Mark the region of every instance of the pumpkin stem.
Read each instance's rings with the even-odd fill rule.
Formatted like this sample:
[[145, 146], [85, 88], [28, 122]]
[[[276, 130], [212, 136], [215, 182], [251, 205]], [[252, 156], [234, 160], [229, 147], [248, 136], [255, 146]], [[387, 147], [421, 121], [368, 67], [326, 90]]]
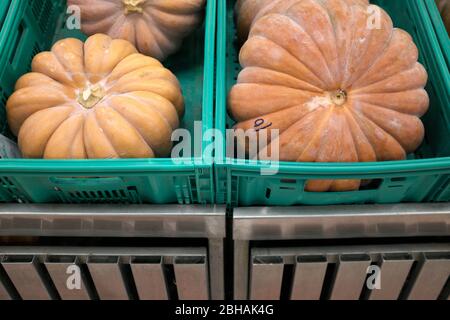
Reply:
[[122, 0], [124, 7], [125, 13], [126, 15], [134, 13], [143, 13], [143, 4], [147, 1], [145, 0]]
[[331, 93], [331, 99], [334, 104], [338, 106], [340, 106], [344, 105], [347, 101], [347, 94], [344, 90], [340, 89]]
[[105, 95], [105, 91], [104, 90], [100, 85], [97, 84], [93, 86], [89, 86], [82, 91], [79, 95], [77, 100], [84, 108], [89, 109], [93, 108], [96, 105], [102, 100]]

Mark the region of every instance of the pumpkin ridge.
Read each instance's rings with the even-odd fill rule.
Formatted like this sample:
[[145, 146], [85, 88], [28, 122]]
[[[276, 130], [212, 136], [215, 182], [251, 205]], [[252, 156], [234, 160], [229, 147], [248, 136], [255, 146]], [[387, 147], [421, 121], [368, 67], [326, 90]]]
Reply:
[[[18, 121], [18, 115], [20, 115], [22, 109], [28, 108], [28, 109], [32, 106], [36, 106], [36, 104], [28, 104], [22, 103], [22, 104], [11, 107], [11, 103], [7, 103], [6, 109], [8, 114], [8, 122], [11, 128], [12, 132], [16, 135], [19, 133], [20, 129], [28, 118], [38, 112], [44, 110], [59, 107], [65, 106], [69, 101], [58, 101], [53, 104], [45, 105], [38, 109], [30, 113], [29, 110], [25, 110], [29, 113], [20, 123], [15, 123]], [[12, 115], [16, 119], [13, 122]]]
[[81, 142], [84, 157], [88, 156], [87, 155], [86, 147], [84, 143], [84, 127], [86, 119], [86, 118], [85, 114], [82, 114], [83, 119], [81, 122], [80, 128], [78, 130], [76, 134], [75, 134], [71, 143], [70, 152], [70, 157], [73, 157], [74, 153], [74, 149], [76, 145], [76, 143], [75, 143], [78, 137], [77, 134], [81, 135], [81, 139], [82, 143]]
[[[164, 97], [148, 91], [135, 91], [128, 93], [118, 95], [122, 95], [129, 96], [136, 101], [147, 105], [149, 99], [151, 100], [160, 106], [162, 105], [161, 102], [162, 101], [168, 105], [170, 105], [171, 109], [175, 112], [173, 113], [176, 123], [172, 126], [170, 119], [166, 117], [163, 113], [157, 106], [153, 104], [149, 104], [149, 108], [150, 107], [160, 113], [162, 117], [166, 120], [170, 127], [174, 130], [179, 126], [180, 121], [180, 117], [178, 113], [176, 108], [172, 102]], [[150, 95], [148, 99], [137, 96], [140, 94]], [[160, 101], [154, 101], [156, 100], [162, 100]]]
[[[150, 67], [157, 68], [163, 68], [163, 65], [159, 63], [159, 61], [153, 58], [143, 55], [139, 53], [135, 53], [123, 59], [111, 72], [107, 77], [106, 82], [109, 86], [112, 82], [112, 86], [119, 80], [125, 76], [133, 72], [142, 68]], [[141, 60], [145, 59], [146, 64], [139, 64], [133, 68], [125, 70], [120, 70], [119, 77], [116, 73], [119, 66], [123, 68], [121, 64], [125, 65], [131, 62], [136, 59], [137, 60]], [[113, 79], [110, 78], [114, 75]], [[155, 62], [155, 64], [150, 64]]]
[[324, 5], [326, 5], [324, 2], [320, 1], [315, 1], [323, 8], [327, 15], [329, 20], [332, 27], [333, 36], [334, 40], [332, 43], [333, 44], [337, 59], [336, 64], [336, 72], [339, 73], [335, 75], [335, 81], [338, 83], [342, 83], [342, 72], [340, 64], [339, 49], [337, 43], [338, 43], [336, 29], [337, 23], [338, 23], [335, 18], [331, 13], [333, 13]]
[[[66, 38], [68, 39], [61, 40], [54, 44], [50, 51], [55, 57], [58, 62], [67, 75], [69, 76], [72, 81], [71, 87], [76, 89], [80, 88], [79, 87], [74, 78], [75, 74], [68, 69], [61, 59], [61, 58], [54, 49], [57, 45], [60, 45], [74, 39], [75, 38]], [[83, 77], [86, 82], [87, 78], [85, 71], [84, 58], [85, 51], [84, 53], [84, 46], [82, 43], [81, 50], [82, 55], [81, 58], [82, 66], [82, 70], [83, 72], [79, 74]]]
[[[304, 31], [305, 33], [311, 40], [314, 44], [320, 54], [324, 64], [326, 66], [329, 78], [332, 82], [336, 82], [336, 80], [328, 60], [319, 44], [317, 42], [315, 38], [311, 36], [307, 30], [302, 26], [300, 22], [295, 19], [289, 14], [289, 10], [293, 8], [298, 5], [301, 5], [301, 1], [297, 3], [293, 4], [288, 10], [287, 14], [285, 16], [301, 27]], [[318, 4], [323, 10], [328, 18], [328, 20], [330, 20], [329, 13], [319, 2], [314, 0], [314, 2]], [[334, 40], [336, 40], [335, 37]], [[336, 52], [338, 55], [337, 51]]]
[[[372, 29], [365, 27], [370, 31], [364, 34], [365, 38], [365, 42], [364, 51], [359, 56], [363, 61], [365, 57], [370, 57], [370, 62], [362, 64], [364, 68], [363, 70], [360, 69], [361, 65], [360, 62], [358, 65], [358, 69], [353, 72], [350, 76], [346, 85], [350, 87], [354, 85], [358, 80], [366, 75], [375, 63], [382, 57], [392, 40], [394, 29], [392, 20], [386, 12], [380, 7], [376, 6], [377, 10], [380, 10], [381, 14], [381, 21], [382, 25], [380, 29]], [[381, 40], [383, 41], [382, 46], [373, 47], [374, 43], [374, 40], [377, 45], [380, 41], [379, 34], [376, 34], [381, 30], [390, 31], [387, 38], [382, 37]], [[353, 77], [355, 73], [360, 75], [354, 78]], [[353, 39], [352, 43], [357, 43], [356, 39]], [[382, 50], [373, 50], [377, 48], [381, 48]], [[366, 19], [368, 19], [367, 12], [365, 12], [366, 16]], [[360, 7], [357, 5], [353, 5], [353, 7]], [[374, 51], [376, 52], [376, 55], [372, 55]]]
[[[387, 109], [368, 103], [364, 103], [364, 105], [361, 109], [365, 117], [369, 119], [380, 128], [393, 137], [402, 146], [404, 150], [408, 153], [412, 152], [418, 148], [423, 140], [424, 132], [423, 134], [424, 129], [422, 123], [416, 116], [395, 111], [396, 110]], [[411, 134], [406, 137], [402, 137], [401, 134], [391, 131], [394, 129], [388, 126], [388, 122], [384, 122], [380, 121], [380, 119], [376, 117], [377, 113], [377, 109], [383, 109], [387, 110], [388, 115], [390, 112], [391, 116], [390, 121], [397, 122], [399, 126], [400, 126], [406, 122], [410, 128], [419, 130], [419, 134], [417, 131], [415, 136]], [[402, 120], [402, 117], [410, 119], [408, 121]], [[419, 125], [421, 127], [413, 127], [413, 124]], [[412, 142], [416, 142], [412, 145], [411, 144]]]
[[[151, 152], [154, 157], [155, 153], [151, 146], [147, 143], [146, 139], [142, 136], [141, 132], [125, 117], [119, 112], [114, 108], [108, 104], [108, 108], [104, 108], [110, 111], [112, 111], [117, 113], [129, 126], [137, 135], [144, 144], [148, 147], [150, 152]], [[107, 138], [111, 143], [111, 144], [118, 154], [121, 159], [123, 155], [118, 153], [116, 147], [111, 141], [111, 138], [106, 129], [98, 122], [97, 122]], [[97, 113], [96, 116], [97, 118]]]
[[[394, 28], [390, 42], [386, 49], [376, 62], [374, 63], [365, 75], [361, 77], [357, 80], [358, 83], [363, 82], [363, 85], [359, 84], [359, 86], [364, 86], [371, 85], [374, 83], [369, 81], [366, 77], [373, 73], [375, 75], [380, 74], [380, 70], [391, 72], [383, 77], [380, 77], [382, 80], [387, 78], [398, 73], [409, 69], [415, 66], [416, 63], [418, 63], [418, 50], [410, 35], [403, 30], [402, 29]], [[402, 69], [396, 71], [395, 69], [391, 70], [382, 68], [380, 68], [379, 64], [382, 63], [383, 59], [387, 57], [392, 54], [391, 50], [396, 48], [400, 42], [406, 40], [407, 38], [407, 46], [404, 47], [402, 52], [408, 52], [413, 51], [414, 53], [409, 64], [402, 66], [403, 61], [409, 61], [403, 57], [402, 59], [398, 59], [390, 63], [390, 66], [399, 64]], [[395, 43], [394, 40], [398, 40]], [[395, 56], [398, 57], [398, 54]]]
[[[286, 52], [286, 53], [300, 64], [308, 71], [309, 71], [312, 76], [314, 76], [315, 80], [320, 84], [322, 88], [321, 89], [325, 88], [327, 86], [325, 82], [312, 70], [309, 67], [299, 60], [296, 57], [283, 47], [276, 43], [266, 37], [258, 35], [259, 36], [254, 36], [249, 38], [249, 40], [252, 38], [258, 38], [256, 37], [262, 38], [268, 41], [273, 45], [280, 48]], [[295, 77], [300, 80], [302, 80], [293, 75], [290, 75], [294, 77]], [[247, 66], [248, 65], [244, 66], [247, 67]]]
[[337, 78], [338, 79], [335, 79], [337, 83], [342, 83], [343, 75], [343, 70], [341, 70], [341, 58], [339, 55], [339, 48], [337, 44], [338, 42], [337, 30], [338, 22], [336, 19], [336, 17], [332, 15], [332, 13], [329, 8], [325, 7], [325, 3], [321, 1], [317, 1], [318, 4], [324, 8], [327, 13], [328, 16], [331, 24], [334, 38], [333, 44], [337, 59], [336, 64], [336, 70], [338, 74], [336, 74]]
[[115, 14], [107, 17], [103, 19], [95, 20], [96, 21], [83, 22], [81, 27], [84, 34], [95, 34], [98, 32], [105, 33], [109, 32], [108, 31], [121, 15], [120, 13], [115, 13]]
[[365, 122], [369, 124], [369, 126], [375, 127], [383, 132], [388, 139], [392, 142], [394, 142], [399, 147], [400, 147], [404, 154], [402, 158], [400, 159], [384, 159], [381, 155], [377, 153], [377, 150], [375, 146], [371, 140], [367, 135], [366, 130], [367, 126], [361, 126], [362, 131], [364, 132], [368, 140], [374, 148], [375, 153], [377, 157], [377, 161], [401, 160], [402, 160], [406, 158], [406, 152], [401, 144], [391, 135], [382, 128], [380, 127], [370, 119], [365, 116], [362, 112], [354, 112], [355, 116], [360, 120], [358, 123], [362, 124]]
[[[144, 99], [136, 97], [136, 96], [132, 94], [135, 92], [132, 92], [122, 95], [134, 100], [151, 109], [158, 113], [163, 120], [168, 126], [170, 128], [173, 130], [175, 130], [175, 128], [173, 128], [169, 121], [161, 111], [157, 108], [151, 105], [147, 105], [144, 100]], [[170, 101], [166, 99], [173, 107], [174, 109], [175, 107]]]
[[[281, 85], [290, 88], [319, 94], [323, 93], [323, 89], [321, 89], [303, 80], [297, 78], [293, 76], [280, 71], [277, 71], [263, 67], [247, 67], [240, 72], [238, 76], [237, 83], [242, 83], [240, 84], [247, 83], [258, 84], [277, 85]], [[245, 75], [245, 72], [254, 71], [258, 71], [255, 69], [262, 69], [257, 73], [261, 74], [265, 72], [270, 73], [276, 74], [290, 78], [296, 82], [300, 82], [302, 84], [312, 87], [311, 90], [306, 88], [301, 88], [285, 84], [279, 84], [272, 82], [268, 81], [264, 82], [260, 79], [256, 80], [259, 82], [250, 82], [246, 80], [244, 82], [242, 79], [243, 75]]]
[[[350, 40], [354, 39], [355, 33], [354, 27], [351, 31], [350, 36], [349, 46], [345, 48], [345, 52], [343, 62], [341, 73], [341, 84], [345, 83], [346, 81], [348, 66], [350, 62], [350, 54], [352, 50], [351, 47], [352, 41]], [[348, 16], [349, 20], [351, 20], [352, 24], [354, 24], [355, 18], [354, 10], [353, 6], [348, 6], [349, 8], [350, 15]], [[338, 57], [340, 54], [339, 49], [338, 51]]]
[[153, 21], [154, 20], [150, 17], [149, 16], [147, 20], [146, 17], [145, 13], [144, 16], [139, 18], [135, 25], [136, 31], [138, 31], [138, 28], [144, 28], [145, 32], [136, 32], [137, 44], [138, 49], [139, 47], [139, 52], [144, 52], [148, 51], [146, 50], [144, 45], [145, 45], [149, 44], [140, 40], [140, 36], [145, 36], [146, 40], [151, 34], [151, 36], [153, 40], [151, 44], [156, 47], [157, 52], [153, 52], [152, 56], [159, 59], [160, 61], [164, 55], [164, 51], [161, 44], [158, 42], [154, 33], [154, 30], [149, 27], [149, 21]]
[[[373, 161], [376, 161], [376, 153], [374, 147], [370, 141], [365, 134], [357, 120], [355, 118], [354, 111], [350, 108], [345, 108], [345, 114], [347, 117], [347, 124], [349, 128], [349, 130], [352, 136], [356, 151], [358, 159], [359, 162], [366, 161], [362, 155], [359, 153], [364, 151], [363, 150], [359, 150], [359, 145], [360, 145], [357, 140], [356, 134], [358, 134], [353, 130], [353, 126], [349, 125], [351, 121], [354, 125], [356, 130], [358, 130], [360, 134], [364, 137], [365, 143], [370, 147], [373, 154], [375, 158]], [[363, 141], [360, 142], [363, 143]]]
[[[147, 139], [144, 134], [140, 127], [135, 124], [131, 119], [120, 110], [114, 103], [111, 107], [117, 112], [138, 132], [141, 137], [152, 151], [154, 153], [159, 156], [165, 156], [167, 152], [161, 152], [162, 145], [161, 141], [154, 141]], [[166, 129], [170, 137], [170, 133], [173, 129], [163, 115], [152, 107], [146, 105], [145, 103], [141, 103], [136, 99], [130, 98], [132, 97], [122, 96], [122, 98], [126, 98], [137, 101], [141, 104], [141, 106], [145, 108], [149, 108], [160, 116], [159, 120], [163, 120], [165, 124]]]
[[[266, 85], [256, 84], [251, 84], [246, 83], [242, 84], [239, 84], [233, 87], [232, 91], [231, 91], [229, 96], [231, 100], [232, 96], [234, 92], [242, 87], [256, 86], [263, 87], [267, 89], [269, 87], [282, 89], [284, 91], [290, 91], [291, 94], [295, 93], [296, 94], [295, 98], [299, 99], [301, 102], [293, 102], [287, 103], [283, 106], [280, 106], [280, 104], [277, 104], [276, 108], [268, 105], [264, 106], [265, 111], [261, 111], [261, 107], [257, 110], [252, 110], [251, 112], [247, 112], [252, 115], [244, 118], [247, 120], [253, 118], [252, 114], [255, 114], [255, 112], [265, 112], [268, 114], [274, 112], [283, 110], [292, 106], [296, 104], [302, 104], [310, 101], [314, 97], [307, 91], [305, 91], [288, 88], [281, 86]], [[232, 110], [232, 115], [235, 120], [243, 119], [242, 114], [238, 115], [236, 111], [241, 111], [234, 106], [232, 101], [231, 101], [229, 110]], [[274, 98], [280, 97], [275, 94], [270, 98]]]
[[[362, 126], [361, 118], [360, 117], [360, 113], [355, 110], [351, 108], [347, 108], [348, 114], [354, 119], [355, 123], [358, 127], [358, 128], [361, 132], [364, 135], [365, 139], [373, 151], [373, 152], [375, 156], [375, 161], [378, 161], [378, 155], [375, 146], [371, 140], [367, 135], [363, 127]], [[361, 157], [358, 153], [358, 157], [361, 158]]]
[[[107, 142], [110, 148], [114, 153], [115, 154], [109, 157], [112, 159], [116, 158], [120, 158], [120, 156], [113, 145], [112, 144], [110, 140], [107, 136], [103, 129], [100, 125], [98, 121], [97, 116], [95, 112], [91, 112], [85, 117], [85, 122], [87, 121], [87, 117], [91, 117], [95, 123], [95, 125], [99, 128], [101, 133], [105, 139], [103, 141]], [[89, 152], [89, 150], [88, 146], [92, 147], [91, 143], [86, 139], [89, 139], [90, 135], [86, 134], [86, 131], [88, 127], [84, 124], [83, 128], [84, 146], [85, 144], [86, 153], [88, 156], [88, 158], [95, 158], [95, 154], [91, 152]]]
[[[318, 52], [319, 50], [320, 54], [322, 61], [327, 70], [329, 78], [330, 81], [335, 82], [336, 80], [334, 77], [325, 55], [314, 37], [311, 37], [306, 30], [302, 27], [303, 31], [305, 31], [305, 34], [310, 38], [312, 43], [314, 43], [315, 46]], [[287, 17], [298, 25], [301, 26], [301, 24], [290, 17], [291, 16], [286, 15], [286, 17]], [[326, 83], [327, 82], [329, 82], [323, 79], [320, 79]], [[327, 88], [329, 85], [330, 84], [327, 84]]]
[[99, 0], [98, 3], [94, 3], [90, 2], [88, 4], [78, 0], [71, 0], [71, 4], [79, 7], [82, 14], [82, 20], [87, 18], [90, 20], [96, 21], [104, 19], [110, 17], [114, 11], [117, 11], [118, 7], [116, 3], [109, 1], [105, 1]]
[[[71, 88], [75, 88], [72, 77], [68, 75], [64, 67], [60, 62], [56, 56], [52, 51], [44, 51], [46, 52], [41, 52], [36, 55], [33, 59], [31, 68], [33, 72], [41, 73], [55, 81]], [[46, 69], [45, 63], [52, 60], [56, 65], [51, 65], [51, 69]], [[39, 70], [43, 67], [40, 65], [44, 63], [44, 70]], [[64, 71], [63, 74], [58, 74], [57, 71]], [[56, 79], [58, 75], [64, 77], [60, 79]]]
[[[85, 135], [84, 129], [86, 118], [85, 114], [84, 116], [83, 114], [83, 120], [80, 128], [78, 134], [82, 135], [81, 136], [81, 144], [83, 149], [83, 153], [86, 159], [87, 156], [87, 153], [86, 146], [84, 142], [84, 133]], [[73, 149], [75, 145], [75, 143], [74, 143], [77, 138], [76, 134], [71, 148], [71, 154], [73, 154]]]
[[[302, 152], [298, 158], [296, 162], [300, 162], [303, 157], [305, 153], [316, 140], [320, 138], [321, 141], [323, 137], [322, 134], [323, 133], [321, 129], [323, 129], [329, 120], [333, 113], [333, 109], [329, 107], [329, 110], [326, 110], [326, 116], [322, 117], [321, 121], [317, 126], [317, 130], [315, 130], [315, 134], [314, 135], [310, 140], [309, 142], [302, 151]], [[320, 108], [319, 108], [315, 110], [311, 113], [319, 112], [323, 112], [324, 110]], [[319, 152], [321, 148], [319, 147], [315, 156], [316, 160]], [[320, 145], [324, 142], [320, 141]]]
[[[360, 94], [354, 97], [358, 97], [357, 101], [368, 103], [375, 105], [379, 107], [418, 117], [422, 116], [426, 111], [428, 107], [429, 103], [429, 98], [427, 93], [425, 89], [419, 88], [420, 89], [409, 90], [397, 92], [387, 93], [380, 93]], [[415, 104], [411, 101], [405, 101], [389, 102], [389, 98], [393, 96], [407, 96], [416, 98]], [[373, 97], [379, 97], [376, 103], [368, 99], [372, 96]], [[426, 100], [420, 100], [419, 93], [423, 94], [421, 98], [423, 98]], [[407, 108], [417, 111], [406, 112]], [[399, 111], [404, 110], [406, 111]]]
[[[44, 150], [44, 155], [43, 157], [48, 159], [49, 158], [45, 156], [49, 151], [48, 150], [50, 146], [50, 143], [52, 139], [57, 133], [58, 131], [64, 124], [72, 119], [72, 117], [77, 115], [78, 114], [74, 112], [72, 112], [64, 121], [59, 124], [59, 125], [51, 135], [47, 142], [46, 142]], [[82, 114], [78, 113], [83, 119], [81, 122], [81, 127], [79, 128], [78, 129], [70, 140], [69, 147], [70, 155], [72, 155], [72, 150], [74, 146], [74, 142], [76, 138], [78, 131], [83, 128], [84, 120], [84, 115]]]
[[[353, 80], [351, 86], [352, 86], [359, 81], [359, 80], [364, 78], [372, 69], [376, 64], [385, 54], [390, 45], [391, 42], [393, 38], [394, 30], [395, 28], [392, 27], [392, 31], [390, 36], [385, 43], [385, 45], [383, 49], [378, 55], [378, 56], [373, 59], [371, 63], [361, 75], [357, 78]], [[378, 10], [382, 10], [383, 9], [377, 6]]]
[[[179, 14], [177, 15], [172, 13], [156, 10], [149, 11], [144, 13], [152, 17], [152, 21], [158, 26], [158, 29], [164, 30], [164, 32], [170, 35], [175, 36], [181, 33], [184, 34], [188, 34], [187, 30], [194, 28], [199, 24], [199, 20], [198, 13], [190, 14]], [[181, 21], [177, 21], [176, 27], [173, 23], [174, 16]], [[169, 29], [173, 26], [173, 30]]]
[[[382, 79], [374, 83], [360, 87], [352, 88], [352, 95], [357, 96], [362, 94], [366, 94], [371, 93], [369, 94], [386, 93], [397, 93], [407, 91], [411, 91], [416, 89], [420, 89], [426, 86], [427, 82], [426, 78], [422, 83], [410, 84], [415, 86], [405, 87], [401, 89], [391, 89], [387, 87], [380, 88], [379, 91], [375, 91], [370, 89], [370, 88], [396, 78], [396, 77], [403, 76], [406, 74], [412, 73], [415, 71], [419, 71], [423, 73], [427, 78], [426, 71], [420, 63], [416, 63], [416, 65], [409, 69], [393, 75], [384, 79]], [[418, 68], [421, 70], [416, 70]]]
[[[34, 113], [23, 122], [18, 133], [18, 144], [25, 157], [39, 158], [43, 156], [48, 142], [53, 134], [62, 123], [69, 118], [71, 113], [69, 111], [73, 108], [69, 106], [62, 106], [57, 108], [59, 110], [43, 109]], [[57, 112], [56, 116], [52, 113], [52, 120], [56, 122], [47, 122], [43, 125], [36, 128], [36, 126], [41, 123], [33, 122], [34, 119], [42, 117], [49, 114], [52, 110], [53, 111]], [[30, 136], [30, 125], [32, 129], [36, 129], [31, 132], [33, 137], [38, 136], [45, 139], [40, 141], [36, 144], [30, 143], [30, 139], [25, 139]], [[41, 145], [42, 149], [39, 149], [39, 154], [30, 154], [30, 144], [32, 149], [37, 146]], [[47, 130], [53, 126], [53, 131]]]
[[112, 38], [117, 38], [127, 40], [125, 36], [124, 35], [122, 27], [125, 25], [126, 25], [127, 21], [128, 20], [126, 16], [122, 14], [119, 14], [113, 23], [109, 28], [109, 33], [111, 34]]
[[[204, 9], [201, 9], [205, 2], [205, 0], [201, 0], [194, 3], [193, 1], [185, 2], [180, 1], [176, 2], [177, 6], [177, 7], [168, 6], [166, 7], [163, 5], [168, 3], [171, 2], [166, 0], [164, 1], [157, 2], [151, 3], [147, 3], [148, 8], [150, 6], [157, 9], [161, 11], [167, 12], [167, 10], [171, 10], [171, 11], [175, 10], [175, 14], [179, 15], [194, 14], [199, 12], [203, 10]], [[181, 11], [177, 11], [178, 8]], [[171, 13], [173, 12], [169, 12], [167, 13]], [[195, 5], [190, 5], [193, 4]]]
[[323, 54], [316, 42], [300, 24], [296, 21], [287, 15], [275, 14], [271, 14], [265, 16], [255, 23], [255, 27], [259, 23], [263, 23], [265, 19], [269, 20], [270, 18], [279, 17], [277, 16], [286, 18], [291, 21], [295, 24], [303, 31], [305, 36], [310, 40], [312, 44], [314, 44], [316, 50], [320, 53], [322, 62], [327, 69], [329, 79], [323, 79], [321, 75], [317, 71], [312, 69], [308, 64], [301, 60], [287, 48], [275, 42], [264, 34], [260, 33], [256, 33], [254, 36], [253, 30], [249, 35], [249, 39], [253, 37], [257, 36], [261, 37], [285, 50], [287, 53], [301, 64], [312, 74], [317, 78], [324, 88], [326, 87], [328, 88], [330, 84], [328, 83], [329, 81], [333, 82], [334, 80], [324, 55]]

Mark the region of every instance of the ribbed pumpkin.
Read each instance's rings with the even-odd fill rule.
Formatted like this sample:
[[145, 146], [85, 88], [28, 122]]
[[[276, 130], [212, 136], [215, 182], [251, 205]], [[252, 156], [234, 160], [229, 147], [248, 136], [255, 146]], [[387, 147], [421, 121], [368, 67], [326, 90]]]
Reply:
[[[282, 12], [301, 0], [238, 0], [235, 8], [236, 14], [238, 39], [243, 42], [247, 39], [251, 26], [254, 22], [263, 16], [269, 14]], [[352, 4], [369, 5], [369, 0], [340, 0]]]
[[435, 0], [440, 12], [448, 33], [450, 34], [450, 1], [448, 0]]
[[79, 6], [81, 13], [82, 31], [88, 35], [100, 33], [107, 34], [113, 38], [127, 40], [134, 44], [140, 52], [158, 59], [162, 61], [169, 55], [177, 51], [181, 45], [183, 39], [193, 31], [201, 22], [203, 18], [203, 11], [205, 4], [205, 0], [68, 0], [69, 5]]
[[178, 80], [171, 72], [163, 67], [159, 61], [138, 53], [132, 44], [124, 40], [113, 40], [105, 35], [99, 34], [90, 37], [85, 43], [76, 39], [65, 39], [56, 43], [50, 52], [42, 52], [33, 59], [32, 72], [21, 77], [16, 84], [16, 90], [7, 102], [7, 114], [10, 127], [13, 133], [18, 136], [19, 146], [25, 158], [68, 159], [121, 158], [146, 158], [169, 156], [172, 147], [171, 134], [179, 125], [179, 117], [183, 114], [184, 104]]
[[[418, 61], [418, 50], [408, 32], [394, 28], [390, 17], [380, 8], [381, 28], [368, 28], [368, 11], [366, 6], [352, 5], [340, 0], [303, 0], [296, 3], [283, 13], [266, 15], [256, 21], [252, 28], [248, 39], [240, 53], [240, 61], [243, 69], [229, 95], [229, 113], [238, 122], [236, 129], [279, 129], [280, 160], [294, 162], [363, 162], [401, 160], [419, 147], [424, 137], [424, 127], [420, 118], [429, 108], [429, 97], [424, 88], [427, 82], [427, 72]], [[352, 180], [308, 181], [306, 191], [346, 191], [359, 189], [361, 182]], [[262, 150], [261, 157], [268, 152]]]

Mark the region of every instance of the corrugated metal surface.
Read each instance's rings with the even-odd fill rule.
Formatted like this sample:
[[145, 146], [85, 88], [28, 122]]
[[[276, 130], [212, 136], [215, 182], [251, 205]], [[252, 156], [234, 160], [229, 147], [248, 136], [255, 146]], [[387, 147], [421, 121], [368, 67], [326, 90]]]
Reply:
[[[252, 248], [250, 256], [248, 294], [249, 299], [259, 299], [278, 300], [284, 297], [294, 300], [317, 300], [321, 299], [338, 300], [397, 300], [401, 299], [418, 300], [427, 300], [448, 299], [450, 270], [450, 249], [448, 245], [386, 245], [380, 246], [374, 245], [365, 247], [345, 246], [341, 247], [275, 248]], [[286, 272], [292, 268], [294, 272]]]
[[206, 248], [153, 248], [148, 249], [140, 248], [66, 248], [62, 247], [54, 248], [30, 248], [24, 249], [8, 247], [0, 248], [0, 300], [20, 299], [27, 300], [97, 300], [118, 300], [139, 299], [144, 300], [167, 299], [199, 299], [206, 300], [211, 298], [210, 289], [208, 258]]

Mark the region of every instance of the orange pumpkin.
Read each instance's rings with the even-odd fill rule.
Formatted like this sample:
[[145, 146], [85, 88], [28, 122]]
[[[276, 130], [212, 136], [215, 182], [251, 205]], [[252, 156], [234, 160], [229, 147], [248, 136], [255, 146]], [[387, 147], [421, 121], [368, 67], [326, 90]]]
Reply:
[[[246, 40], [248, 36], [251, 27], [254, 22], [263, 16], [269, 14], [282, 12], [294, 4], [303, 0], [238, 0], [235, 7], [236, 14], [238, 39], [242, 42]], [[370, 1], [366, 0], [341, 0], [353, 4], [368, 5]]]
[[[408, 153], [414, 152], [424, 139], [424, 126], [419, 118], [426, 113], [429, 106], [429, 97], [424, 88], [427, 82], [427, 72], [418, 61], [418, 50], [408, 32], [394, 28], [390, 17], [380, 7], [381, 19], [381, 28], [368, 28], [368, 11], [365, 6], [353, 5], [341, 0], [301, 0], [281, 13], [269, 14], [260, 18], [254, 23], [249, 36], [240, 53], [240, 62], [243, 68], [229, 95], [229, 113], [238, 122], [235, 129], [279, 130], [280, 134], [276, 141], [272, 141], [260, 155], [268, 154], [274, 142], [280, 145], [280, 161], [301, 162], [367, 162], [405, 159]], [[309, 181], [306, 190], [311, 191], [346, 191], [359, 189], [361, 181], [349, 180], [325, 180], [321, 181]]]
[[21, 77], [16, 84], [16, 90], [7, 102], [7, 114], [10, 127], [13, 133], [18, 136], [19, 146], [25, 158], [67, 159], [122, 158], [151, 158], [157, 156], [161, 157], [169, 155], [172, 147], [171, 134], [179, 125], [179, 117], [183, 114], [184, 104], [177, 78], [158, 61], [138, 53], [132, 44], [124, 40], [113, 40], [105, 35], [98, 34], [91, 37], [85, 43], [76, 39], [65, 39], [55, 44], [50, 52], [42, 52], [33, 59], [32, 72]]
[[107, 34], [113, 38], [118, 38], [127, 40], [134, 44], [141, 53], [163, 60], [169, 55], [177, 51], [181, 45], [183, 39], [193, 31], [201, 22], [203, 18], [203, 11], [205, 4], [205, 0], [68, 0], [68, 4], [80, 7], [82, 23], [82, 31], [88, 35], [99, 33]]

